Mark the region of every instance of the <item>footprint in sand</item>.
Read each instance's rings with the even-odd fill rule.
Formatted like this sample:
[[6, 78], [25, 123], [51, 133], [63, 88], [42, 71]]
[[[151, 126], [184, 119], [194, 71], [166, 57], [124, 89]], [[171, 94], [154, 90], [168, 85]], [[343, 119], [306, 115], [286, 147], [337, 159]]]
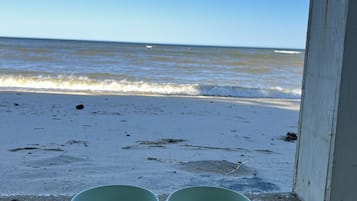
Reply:
[[239, 163], [235, 163], [224, 160], [200, 160], [202, 161], [197, 161], [181, 162], [179, 166], [179, 168], [184, 170], [187, 171], [197, 173], [210, 173], [214, 174], [230, 176], [237, 177], [243, 177], [252, 176], [256, 175], [256, 171], [252, 168], [245, 165], [246, 164]]
[[36, 168], [40, 167], [57, 166], [62, 166], [78, 162], [88, 161], [88, 158], [84, 158], [76, 157], [68, 155], [60, 155], [58, 156], [41, 159], [30, 161], [25, 162], [25, 166], [30, 167]]

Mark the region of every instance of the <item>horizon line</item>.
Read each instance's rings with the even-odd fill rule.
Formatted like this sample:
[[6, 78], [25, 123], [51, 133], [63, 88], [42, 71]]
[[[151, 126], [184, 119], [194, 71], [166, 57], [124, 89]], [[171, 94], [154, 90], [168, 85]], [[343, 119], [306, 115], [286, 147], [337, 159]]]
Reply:
[[208, 47], [229, 48], [250, 48], [255, 49], [253, 48], [260, 49], [283, 49], [296, 50], [300, 50], [305, 51], [305, 48], [284, 47], [273, 47], [253, 46], [246, 46], [226, 45], [219, 45], [199, 44], [178, 43], [166, 43], [154, 42], [134, 41], [118, 41], [108, 40], [84, 39], [80, 39], [60, 38], [52, 38], [32, 37], [4, 36], [0, 36], [0, 39], [15, 39], [36, 40], [53, 40], [66, 41], [87, 42], [109, 43], [130, 43], [135, 44], [152, 45], [156, 45], [177, 46], [189, 46], [204, 47]]

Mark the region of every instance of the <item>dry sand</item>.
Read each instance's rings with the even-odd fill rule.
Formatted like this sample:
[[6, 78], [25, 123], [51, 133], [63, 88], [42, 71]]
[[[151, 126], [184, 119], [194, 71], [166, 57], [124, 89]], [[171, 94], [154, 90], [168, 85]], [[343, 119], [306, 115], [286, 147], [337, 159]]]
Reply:
[[[290, 192], [292, 184], [296, 142], [286, 142], [282, 138], [289, 130], [296, 133], [300, 100], [219, 98], [159, 96], [105, 96], [44, 94], [12, 92], [0, 92], [0, 195], [22, 194], [37, 195], [71, 195], [85, 188], [108, 184], [125, 184], [142, 186], [160, 194], [168, 193], [186, 186], [205, 185], [220, 186], [243, 192]], [[78, 104], [83, 104], [83, 109], [75, 109]]]

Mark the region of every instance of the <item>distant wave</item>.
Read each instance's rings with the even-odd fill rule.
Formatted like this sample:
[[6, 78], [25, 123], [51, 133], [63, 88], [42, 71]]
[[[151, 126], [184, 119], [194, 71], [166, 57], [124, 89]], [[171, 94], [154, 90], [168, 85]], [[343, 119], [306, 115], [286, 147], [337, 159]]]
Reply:
[[300, 98], [301, 93], [300, 89], [290, 90], [279, 87], [269, 89], [251, 88], [236, 86], [216, 86], [193, 84], [154, 83], [150, 82], [108, 79], [94, 79], [89, 76], [65, 75], [0, 75], [0, 89], [15, 90], [44, 91], [53, 92], [90, 93], [113, 94], [137, 94], [160, 95], [177, 95], [200, 96], [242, 97], [261, 98], [283, 98], [296, 99]]
[[199, 95], [210, 96], [235, 97], [259, 98], [280, 98], [295, 99], [299, 99], [301, 96], [301, 90], [299, 89], [290, 90], [288, 89], [284, 89], [280, 87], [276, 87], [268, 89], [260, 88], [251, 88], [236, 86], [201, 86], [200, 85], [199, 90], [201, 94]]
[[274, 50], [275, 53], [286, 54], [300, 54], [303, 52], [299, 51], [285, 50]]

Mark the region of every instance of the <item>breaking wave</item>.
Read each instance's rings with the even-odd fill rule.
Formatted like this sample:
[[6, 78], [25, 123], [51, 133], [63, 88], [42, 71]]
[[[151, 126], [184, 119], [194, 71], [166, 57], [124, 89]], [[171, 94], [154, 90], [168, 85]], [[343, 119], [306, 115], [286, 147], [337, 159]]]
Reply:
[[299, 51], [287, 50], [274, 50], [274, 53], [287, 54], [300, 54], [303, 52]]
[[112, 79], [95, 79], [90, 76], [66, 75], [34, 75], [30, 74], [26, 75], [19, 75], [9, 74], [0, 76], [0, 89], [7, 90], [18, 90], [37, 91], [83, 93], [104, 94], [136, 94], [159, 95], [176, 95], [199, 96], [210, 96], [233, 97], [268, 98], [281, 98], [298, 99], [301, 95], [301, 90], [297, 89], [291, 90], [280, 87], [276, 87], [267, 89], [261, 88], [252, 88], [236, 86], [219, 86], [192, 84], [157, 83], [146, 81], [132, 81], [124, 79], [120, 80]]

